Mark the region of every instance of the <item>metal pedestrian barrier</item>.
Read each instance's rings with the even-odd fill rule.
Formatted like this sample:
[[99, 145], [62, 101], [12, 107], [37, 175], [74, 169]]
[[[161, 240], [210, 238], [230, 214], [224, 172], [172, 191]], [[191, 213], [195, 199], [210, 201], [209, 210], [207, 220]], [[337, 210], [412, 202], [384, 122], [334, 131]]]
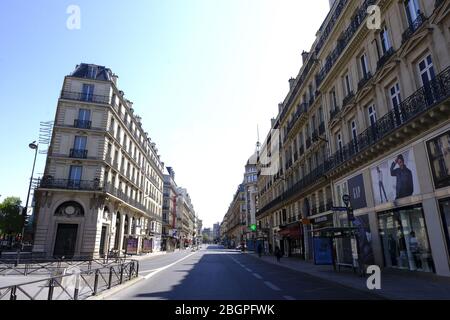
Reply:
[[47, 278], [20, 284], [12, 285], [0, 288], [0, 300], [82, 300], [130, 280], [134, 278], [138, 277], [139, 267], [139, 262], [136, 260], [125, 260], [118, 263], [106, 265], [101, 267], [84, 270], [75, 265], [54, 270], [53, 276]]

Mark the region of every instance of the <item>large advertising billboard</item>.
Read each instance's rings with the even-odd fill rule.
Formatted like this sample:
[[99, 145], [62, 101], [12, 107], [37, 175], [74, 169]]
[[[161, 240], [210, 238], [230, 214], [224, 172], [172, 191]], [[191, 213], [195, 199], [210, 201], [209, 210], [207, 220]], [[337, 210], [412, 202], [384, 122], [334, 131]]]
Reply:
[[378, 205], [387, 202], [392, 202], [398, 199], [409, 196], [419, 194], [420, 192], [414, 156], [412, 149], [410, 149], [396, 154], [375, 166], [371, 168], [371, 173], [375, 204]]
[[363, 176], [364, 175], [360, 174], [348, 180], [348, 190], [350, 197], [350, 201], [352, 208], [356, 210], [357, 209], [363, 208], [367, 206], [365, 191]]

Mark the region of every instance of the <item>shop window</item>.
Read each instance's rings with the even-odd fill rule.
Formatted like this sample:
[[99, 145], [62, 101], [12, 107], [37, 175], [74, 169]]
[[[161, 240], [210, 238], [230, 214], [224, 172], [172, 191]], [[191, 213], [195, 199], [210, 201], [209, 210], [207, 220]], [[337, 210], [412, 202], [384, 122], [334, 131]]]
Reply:
[[450, 198], [446, 198], [448, 199], [441, 200], [440, 203], [440, 209], [443, 223], [444, 233], [446, 237], [447, 245], [447, 249], [450, 256]]
[[398, 209], [393, 211], [382, 212], [378, 214], [379, 229], [385, 263], [385, 266], [390, 267], [414, 271], [434, 272], [434, 266], [429, 245], [426, 225], [421, 206]]
[[437, 137], [427, 142], [428, 151], [432, 172], [434, 183], [436, 188], [440, 188], [450, 186], [450, 130], [444, 134]]

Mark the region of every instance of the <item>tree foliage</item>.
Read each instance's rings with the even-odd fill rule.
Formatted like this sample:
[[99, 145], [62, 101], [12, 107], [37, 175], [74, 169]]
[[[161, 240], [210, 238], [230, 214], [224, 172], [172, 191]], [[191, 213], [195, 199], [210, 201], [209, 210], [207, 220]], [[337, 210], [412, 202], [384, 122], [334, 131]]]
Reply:
[[0, 205], [0, 234], [16, 234], [21, 232], [22, 224], [23, 223], [21, 209], [20, 204], [21, 206], [21, 201], [19, 197], [6, 197]]

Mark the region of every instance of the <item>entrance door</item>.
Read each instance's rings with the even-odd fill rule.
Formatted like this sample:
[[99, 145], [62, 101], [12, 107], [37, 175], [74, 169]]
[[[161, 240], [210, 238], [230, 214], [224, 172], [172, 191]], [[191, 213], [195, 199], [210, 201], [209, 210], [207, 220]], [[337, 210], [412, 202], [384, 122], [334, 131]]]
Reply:
[[105, 250], [105, 243], [107, 230], [107, 226], [102, 226], [101, 236], [100, 243], [99, 253], [103, 258]]
[[72, 258], [74, 255], [77, 236], [77, 232], [78, 226], [77, 224], [58, 224], [56, 237], [54, 249], [54, 254], [53, 252], [54, 257], [59, 257]]

